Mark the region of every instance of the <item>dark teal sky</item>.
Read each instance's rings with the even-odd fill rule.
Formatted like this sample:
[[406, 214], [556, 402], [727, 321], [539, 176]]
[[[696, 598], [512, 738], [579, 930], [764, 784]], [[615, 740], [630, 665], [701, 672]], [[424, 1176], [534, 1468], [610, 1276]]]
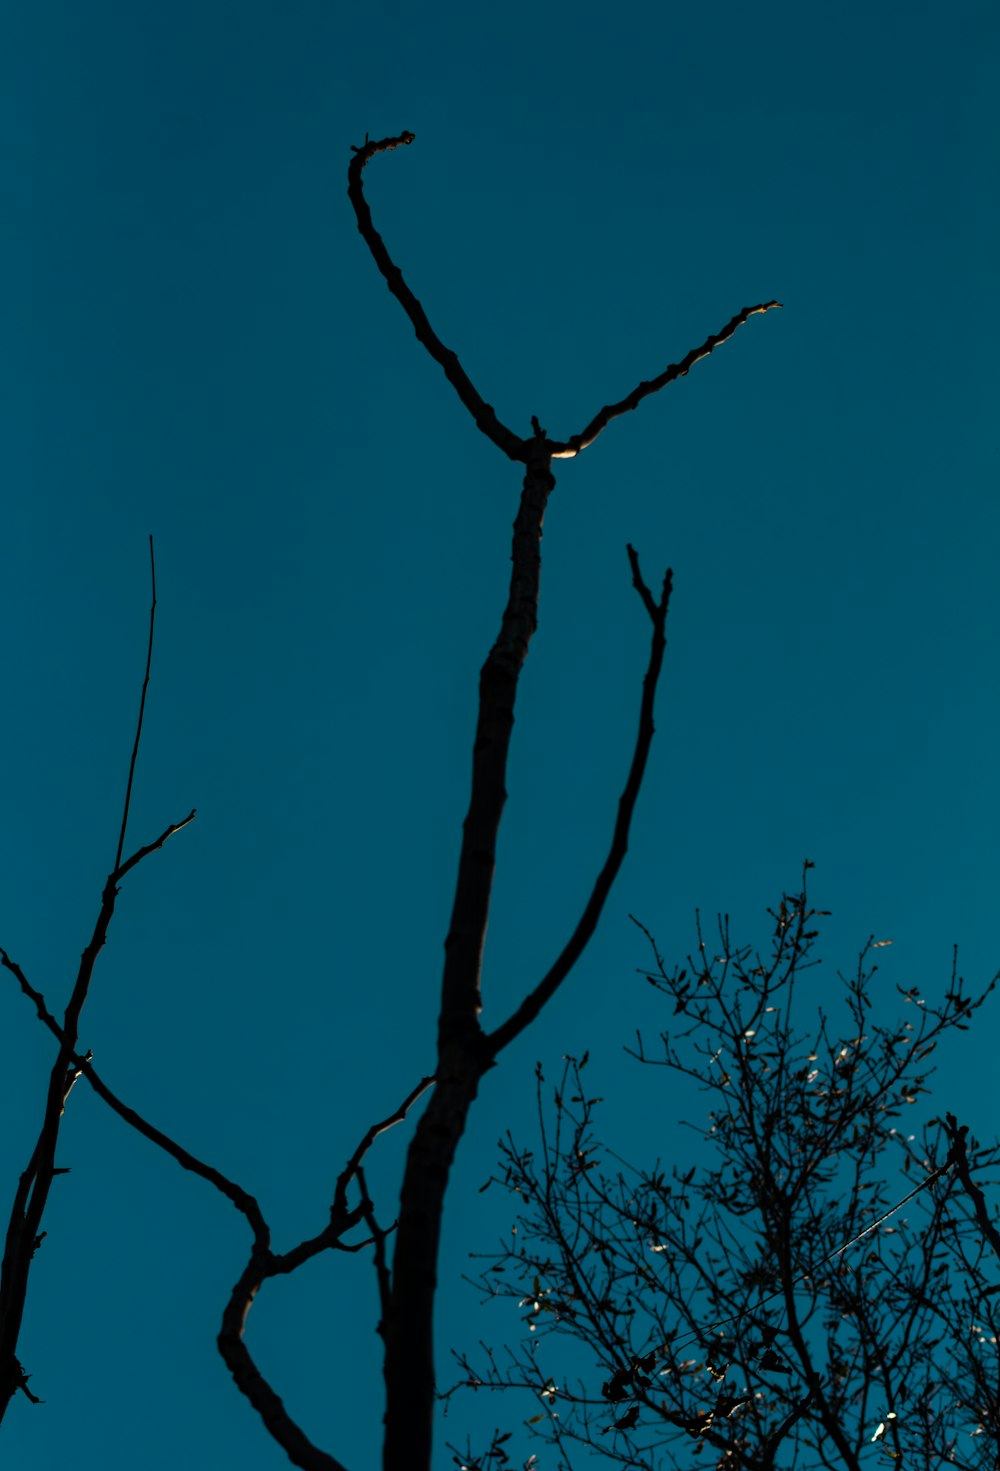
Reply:
[[[411, 128], [417, 142], [367, 171], [374, 217], [437, 328], [507, 424], [564, 436], [759, 299], [785, 303], [562, 467], [546, 522], [540, 629], [523, 682], [486, 975], [487, 1022], [495, 1025], [562, 947], [600, 863], [629, 757], [648, 633], [623, 550], [634, 541], [650, 580], [672, 563], [676, 586], [653, 758], [626, 867], [586, 961], [538, 1026], [487, 1079], [450, 1198], [441, 1346], [504, 1336], [458, 1282], [465, 1256], [510, 1225], [496, 1192], [478, 1196], [502, 1128], [530, 1129], [532, 1066], [585, 1048], [631, 1151], [668, 1152], [702, 1101], [635, 1074], [620, 1045], [660, 1020], [634, 970], [647, 959], [626, 914], [639, 913], [671, 956], [690, 946], [696, 905], [764, 942], [763, 910], [812, 858], [816, 901], [835, 912], [815, 1004], [871, 932], [888, 939], [876, 1001], [891, 1019], [894, 984], [944, 986], [956, 940], [970, 980], [998, 967], [997, 502], [998, 17], [994, 5], [569, 4], [109, 3], [38, 2], [2, 18], [4, 562], [4, 826], [0, 940], [55, 1005], [64, 1002], [114, 851], [147, 629], [147, 533], [157, 537], [158, 640], [131, 833], [138, 845], [196, 805], [199, 820], [128, 880], [82, 1032], [108, 1082], [141, 1111], [259, 1195], [283, 1247], [320, 1228], [336, 1173], [368, 1121], [387, 1112], [431, 1064], [436, 988], [466, 786], [477, 671], [499, 619], [519, 476], [468, 419], [373, 268], [345, 196], [349, 144]], [[231, 1385], [213, 1346], [221, 1305], [245, 1258], [246, 1229], [231, 1209], [103, 1112], [80, 1088], [70, 1106], [48, 1235], [34, 1272], [22, 1356], [45, 1406], [16, 1405], [3, 1430], [10, 1465], [62, 1471], [69, 1446], [107, 1471], [222, 1465], [262, 1471], [286, 1465]], [[309, 1434], [354, 1469], [376, 1465], [380, 1407], [373, 1276], [362, 1259], [338, 1258], [265, 1289], [251, 1319], [251, 1345]], [[5, 987], [0, 1184], [9, 1199], [39, 1116], [50, 1044], [25, 1003]], [[943, 1051], [939, 1099], [985, 1135], [995, 1131], [993, 1013]], [[404, 1134], [398, 1130], [374, 1172], [387, 1218]]]

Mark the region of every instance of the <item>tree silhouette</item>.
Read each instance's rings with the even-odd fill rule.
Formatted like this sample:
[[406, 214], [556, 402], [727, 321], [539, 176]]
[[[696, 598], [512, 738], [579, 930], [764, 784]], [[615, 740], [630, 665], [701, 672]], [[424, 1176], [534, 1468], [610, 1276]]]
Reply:
[[874, 1015], [870, 992], [877, 942], [871, 942], [844, 983], [841, 1012], [803, 1032], [795, 991], [803, 973], [815, 965], [819, 915], [807, 898], [804, 873], [802, 892], [781, 897], [765, 952], [733, 942], [725, 919], [680, 966], [668, 967], [651, 936], [650, 984], [666, 1004], [668, 1023], [655, 1048], [638, 1038], [634, 1057], [692, 1080], [709, 1101], [697, 1125], [701, 1156], [690, 1170], [629, 1163], [600, 1135], [586, 1058], [568, 1061], [551, 1095], [539, 1075], [539, 1135], [533, 1146], [505, 1138], [499, 1182], [516, 1197], [517, 1227], [475, 1279], [486, 1296], [517, 1304], [523, 1334], [505, 1350], [462, 1354], [462, 1385], [528, 1393], [533, 1409], [526, 1422], [568, 1468], [581, 1447], [642, 1471], [687, 1465], [695, 1453], [719, 1468], [860, 1468], [892, 1461], [909, 1468], [997, 1466], [1000, 1436], [996, 1234], [978, 1181], [1000, 1152], [971, 1147], [951, 1116], [930, 1121], [918, 1139], [904, 1117], [928, 1093], [929, 1057], [944, 1034], [962, 1028], [991, 989], [970, 997], [956, 971], [939, 1006], [924, 1001], [918, 987], [898, 988], [904, 1018], [890, 1026]]
[[[615, 420], [707, 358], [753, 316], [778, 306], [774, 300], [745, 308], [682, 359], [595, 413], [582, 430], [563, 440], [550, 438], [535, 416], [525, 437], [506, 426], [470, 381], [456, 354], [442, 344], [374, 226], [363, 190], [363, 169], [377, 155], [413, 143], [412, 133], [355, 148], [349, 171], [349, 194], [363, 239], [424, 347], [440, 366], [480, 430], [509, 458], [523, 467], [522, 489], [514, 526], [509, 590], [498, 633], [481, 669], [470, 797], [463, 828], [439, 1006], [437, 1054], [424, 1077], [398, 1089], [407, 1095], [381, 1121], [366, 1128], [337, 1182], [327, 1222], [288, 1251], [275, 1252], [263, 1208], [251, 1194], [148, 1122], [114, 1093], [79, 1047], [81, 1021], [97, 958], [112, 919], [120, 881], [185, 823], [174, 823], [156, 840], [122, 863], [129, 795], [114, 865], [105, 884], [99, 918], [62, 1020], [6, 951], [0, 957], [57, 1043], [36, 1148], [16, 1190], [8, 1227], [0, 1290], [0, 1418], [18, 1390], [34, 1400], [17, 1348], [27, 1289], [55, 1165], [59, 1127], [70, 1089], [81, 1076], [130, 1125], [223, 1194], [243, 1216], [252, 1235], [249, 1257], [225, 1304], [217, 1345], [235, 1381], [293, 1463], [310, 1471], [340, 1471], [341, 1461], [309, 1440], [257, 1366], [243, 1337], [248, 1313], [266, 1280], [291, 1273], [324, 1250], [372, 1251], [379, 1286], [386, 1386], [384, 1463], [388, 1471], [421, 1471], [430, 1466], [435, 1383], [432, 1326], [438, 1245], [451, 1164], [481, 1080], [508, 1044], [529, 1027], [572, 970], [593, 934], [623, 860], [654, 731], [653, 708], [664, 655], [671, 577], [668, 570], [657, 594], [648, 588], [635, 549], [628, 547], [631, 577], [652, 630], [649, 657], [643, 683], [634, 748], [602, 866], [557, 959], [502, 1023], [487, 1033], [480, 1023], [482, 963], [519, 677], [537, 624], [542, 523], [554, 482], [553, 462], [578, 456]], [[378, 1218], [363, 1172], [367, 1154], [383, 1131], [403, 1119], [425, 1091], [429, 1096], [409, 1147], [394, 1228]], [[141, 709], [128, 785], [129, 794], [142, 725]]]

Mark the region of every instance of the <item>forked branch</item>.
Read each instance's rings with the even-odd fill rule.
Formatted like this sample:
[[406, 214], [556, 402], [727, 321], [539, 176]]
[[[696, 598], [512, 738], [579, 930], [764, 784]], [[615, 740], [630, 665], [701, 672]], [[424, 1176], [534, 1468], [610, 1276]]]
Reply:
[[362, 172], [373, 156], [412, 144], [416, 135], [406, 130], [398, 135], [353, 148], [354, 157], [349, 167], [348, 193], [357, 218], [358, 228], [389, 288], [409, 317], [417, 337], [444, 372], [481, 431], [512, 460], [525, 462], [531, 453], [545, 452], [549, 459], [573, 458], [591, 445], [612, 420], [636, 409], [643, 400], [680, 378], [729, 339], [752, 316], [782, 307], [776, 299], [743, 308], [719, 331], [652, 380], [642, 382], [621, 401], [602, 407], [582, 432], [565, 441], [549, 440], [533, 418], [536, 434], [532, 440], [519, 437], [499, 420], [491, 405], [485, 403], [461, 365], [457, 353], [445, 347], [432, 328], [421, 303], [408, 286], [375, 226], [363, 190]]

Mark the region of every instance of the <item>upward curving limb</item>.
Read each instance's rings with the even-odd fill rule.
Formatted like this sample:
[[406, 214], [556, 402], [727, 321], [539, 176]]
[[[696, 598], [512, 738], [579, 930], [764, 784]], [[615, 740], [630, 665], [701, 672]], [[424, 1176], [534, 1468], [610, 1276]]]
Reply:
[[637, 553], [630, 543], [627, 549], [635, 587], [649, 616], [653, 628], [649, 660], [643, 684], [639, 723], [632, 762], [622, 795], [608, 853], [575, 929], [548, 972], [506, 1021], [486, 1038], [492, 1057], [529, 1026], [570, 973], [582, 955], [598, 924], [604, 906], [627, 852], [631, 821], [641, 786], [654, 733], [654, 704], [666, 645], [665, 626], [672, 586], [672, 572], [669, 568], [665, 575], [659, 600], [655, 599], [642, 576]]
[[492, 407], [484, 401], [465, 372], [456, 353], [444, 346], [434, 331], [419, 301], [407, 285], [400, 269], [394, 262], [373, 223], [369, 206], [364, 196], [362, 174], [367, 163], [377, 154], [408, 145], [414, 141], [414, 134], [406, 130], [398, 136], [369, 142], [356, 149], [348, 171], [348, 193], [357, 218], [358, 228], [390, 290], [400, 303], [410, 319], [418, 339], [441, 367], [480, 430], [512, 460], [525, 461], [527, 443], [502, 424]]
[[690, 351], [679, 363], [670, 365], [654, 379], [642, 382], [629, 394], [619, 402], [603, 407], [580, 434], [573, 436], [566, 442], [551, 442], [550, 449], [553, 458], [572, 458], [591, 445], [612, 420], [636, 409], [644, 399], [687, 374], [695, 364], [707, 357], [718, 347], [731, 338], [750, 317], [781, 307], [781, 302], [773, 301], [743, 308], [716, 334], [710, 335], [701, 346]]

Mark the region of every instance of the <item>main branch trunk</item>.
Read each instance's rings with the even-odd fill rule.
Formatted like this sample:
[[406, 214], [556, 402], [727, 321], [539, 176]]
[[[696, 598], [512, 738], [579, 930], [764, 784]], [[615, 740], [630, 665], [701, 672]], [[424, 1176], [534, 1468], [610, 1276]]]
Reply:
[[437, 1281], [437, 1266], [444, 1199], [455, 1151], [477, 1091], [482, 1069], [470, 1066], [439, 1080], [416, 1130], [408, 1157], [400, 1203], [400, 1214], [392, 1281], [392, 1312], [385, 1326], [386, 1410], [384, 1448], [384, 1471], [430, 1471], [434, 1397], [433, 1311]]
[[494, 871], [497, 836], [506, 796], [505, 780], [518, 680], [537, 621], [542, 526], [547, 499], [554, 485], [547, 456], [541, 446], [538, 458], [528, 461], [513, 538], [511, 580], [500, 631], [481, 671], [470, 802], [464, 825], [453, 911], [447, 938], [439, 1020], [437, 1082], [408, 1152], [401, 1195], [393, 1265], [390, 1309], [384, 1324], [386, 1397], [384, 1471], [430, 1471], [434, 1396], [433, 1315], [443, 1206], [452, 1162], [483, 1073], [493, 1064], [480, 1024], [480, 975]]

